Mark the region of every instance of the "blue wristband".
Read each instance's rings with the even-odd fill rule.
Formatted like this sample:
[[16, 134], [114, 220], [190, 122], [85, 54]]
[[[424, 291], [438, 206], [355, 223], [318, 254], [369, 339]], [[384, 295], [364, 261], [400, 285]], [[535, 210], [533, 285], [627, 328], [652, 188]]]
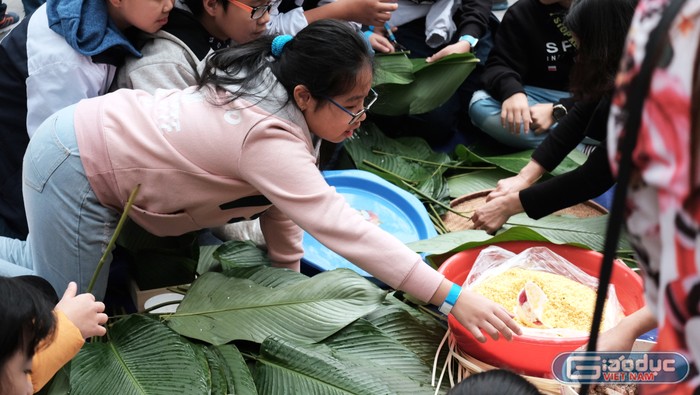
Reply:
[[[369, 29], [371, 30], [365, 31], [363, 32], [363, 36], [368, 48], [369, 53], [373, 56], [375, 52], [373, 48], [372, 47], [370, 40], [370, 37], [373, 33], [373, 29]], [[369, 27], [372, 28], [372, 26]]]
[[465, 41], [469, 43], [471, 48], [474, 48], [477, 44], [479, 40], [476, 38], [470, 35], [464, 35], [459, 38], [459, 41]]
[[461, 293], [462, 289], [459, 285], [453, 284], [447, 296], [442, 304], [439, 308], [439, 311], [446, 315], [450, 313]]

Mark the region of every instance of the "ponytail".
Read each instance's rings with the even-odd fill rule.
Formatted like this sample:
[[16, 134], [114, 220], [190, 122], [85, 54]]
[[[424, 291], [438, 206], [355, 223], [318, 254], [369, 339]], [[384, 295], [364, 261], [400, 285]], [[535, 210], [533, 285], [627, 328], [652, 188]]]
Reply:
[[208, 58], [199, 86], [227, 89], [231, 94], [226, 101], [232, 101], [243, 96], [256, 98], [261, 101], [274, 83], [274, 78], [261, 78], [268, 68], [288, 93], [288, 100], [292, 97], [294, 88], [298, 85], [305, 85], [314, 97], [321, 100], [325, 97], [333, 97], [349, 91], [355, 84], [358, 76], [367, 66], [372, 67], [372, 58], [364, 38], [345, 22], [327, 19], [311, 23], [290, 40], [277, 40], [284, 41], [283, 47], [273, 57], [272, 46], [274, 36], [263, 36], [251, 42], [218, 51]]

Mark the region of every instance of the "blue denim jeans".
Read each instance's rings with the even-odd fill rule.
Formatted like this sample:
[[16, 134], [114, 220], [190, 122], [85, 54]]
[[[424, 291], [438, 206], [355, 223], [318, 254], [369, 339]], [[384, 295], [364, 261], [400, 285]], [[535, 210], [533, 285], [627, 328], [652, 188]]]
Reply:
[[[75, 106], [70, 106], [49, 117], [38, 129], [31, 140], [24, 158], [23, 177], [23, 191], [29, 228], [29, 234], [26, 241], [0, 237], [0, 258], [19, 266], [18, 270], [30, 271], [48, 280], [61, 296], [69, 281], [76, 281], [80, 292], [86, 291], [99, 261], [105, 250], [118, 222], [120, 212], [101, 205], [87, 180], [78, 149], [73, 122]], [[98, 299], [104, 298], [111, 257], [110, 253], [92, 291]]]
[[[502, 106], [502, 102], [498, 101], [491, 96], [484, 90], [481, 90], [474, 93], [469, 106], [469, 113], [473, 124], [498, 141], [510, 147], [521, 149], [528, 149], [535, 148], [545, 139], [548, 134], [544, 133], [537, 135], [530, 129], [526, 134], [521, 125], [521, 130], [517, 133], [511, 133], [508, 129], [503, 127], [500, 120]], [[570, 96], [569, 92], [560, 91], [530, 86], [524, 86], [525, 92], [530, 106], [540, 103], [555, 103], [562, 99]]]

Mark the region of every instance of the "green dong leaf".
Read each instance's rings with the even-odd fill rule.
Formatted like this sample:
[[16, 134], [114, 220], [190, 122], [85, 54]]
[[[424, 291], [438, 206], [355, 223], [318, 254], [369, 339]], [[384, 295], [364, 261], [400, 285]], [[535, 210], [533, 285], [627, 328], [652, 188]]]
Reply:
[[207, 367], [198, 356], [189, 342], [158, 321], [143, 315], [132, 315], [115, 323], [108, 330], [108, 341], [87, 342], [71, 363], [70, 376], [70, 393], [79, 395], [110, 394], [128, 395], [155, 394], [204, 394], [209, 392]]
[[[421, 385], [397, 370], [393, 370], [390, 366], [381, 366], [363, 358], [355, 358], [351, 355], [320, 344], [312, 345], [298, 343], [271, 336], [262, 343], [261, 351], [256, 364], [255, 382], [260, 393], [272, 395], [279, 394], [337, 395], [362, 394], [371, 395], [394, 394], [431, 394], [434, 390], [428, 385]], [[369, 333], [365, 341], [371, 343], [374, 336]]]
[[165, 318], [171, 328], [182, 335], [217, 345], [224, 344], [234, 340], [247, 340], [260, 343], [268, 336], [273, 335], [308, 343], [317, 342], [331, 335], [358, 318], [376, 309], [385, 298], [386, 293], [365, 279], [349, 269], [340, 269], [321, 273], [311, 278], [282, 287], [273, 288], [265, 287], [247, 279], [231, 278], [219, 273], [206, 273], [195, 281], [175, 313]]
[[375, 57], [375, 75], [374, 88], [379, 94], [379, 98], [371, 109], [373, 113], [387, 115], [422, 114], [434, 109], [445, 103], [476, 67], [478, 60], [472, 53], [451, 55], [432, 63], [428, 63], [423, 59], [409, 59], [404, 55], [383, 56], [379, 55]]

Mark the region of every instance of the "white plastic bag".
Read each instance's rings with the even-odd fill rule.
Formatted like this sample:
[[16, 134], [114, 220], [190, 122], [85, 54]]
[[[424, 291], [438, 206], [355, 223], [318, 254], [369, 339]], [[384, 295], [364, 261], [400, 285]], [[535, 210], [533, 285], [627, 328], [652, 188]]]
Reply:
[[[578, 267], [546, 247], [531, 247], [516, 255], [512, 252], [497, 246], [490, 246], [481, 251], [464, 283], [463, 287], [472, 288], [485, 281], [510, 269], [517, 268], [541, 271], [560, 275], [584, 285], [596, 291], [598, 287], [598, 279], [586, 273]], [[617, 298], [614, 285], [609, 286], [606, 305], [602, 328], [606, 329], [615, 326], [623, 316], [623, 309]], [[539, 336], [556, 337], [585, 336], [589, 334], [579, 330], [559, 328], [541, 328], [523, 327], [524, 334]], [[503, 306], [508, 310], [515, 315], [514, 306]]]

